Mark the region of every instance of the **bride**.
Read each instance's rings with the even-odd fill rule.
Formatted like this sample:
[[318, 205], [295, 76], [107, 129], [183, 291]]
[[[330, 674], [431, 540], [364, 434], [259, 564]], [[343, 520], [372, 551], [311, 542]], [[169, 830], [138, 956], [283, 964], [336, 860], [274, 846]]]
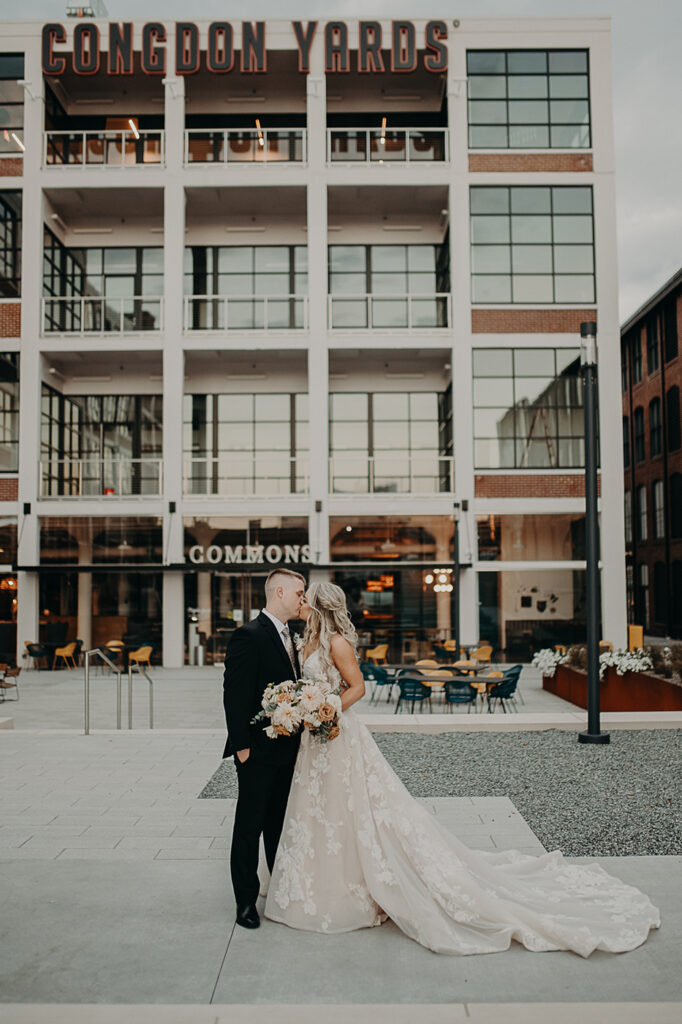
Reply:
[[506, 950], [513, 939], [533, 951], [570, 950], [586, 957], [596, 949], [619, 953], [637, 947], [660, 922], [659, 912], [644, 894], [606, 873], [600, 866], [569, 864], [558, 850], [535, 858], [515, 851], [493, 853], [471, 850], [451, 835], [419, 801], [412, 797], [382, 756], [370, 733], [350, 707], [364, 695], [364, 684], [355, 653], [357, 636], [346, 609], [345, 595], [339, 586], [326, 582], [310, 584], [300, 615], [306, 619], [302, 657], [303, 676], [341, 694], [340, 736], [325, 744], [303, 732], [282, 832], [265, 907], [266, 917], [298, 929], [336, 933], [374, 926], [390, 918], [407, 935], [438, 954], [479, 954]]

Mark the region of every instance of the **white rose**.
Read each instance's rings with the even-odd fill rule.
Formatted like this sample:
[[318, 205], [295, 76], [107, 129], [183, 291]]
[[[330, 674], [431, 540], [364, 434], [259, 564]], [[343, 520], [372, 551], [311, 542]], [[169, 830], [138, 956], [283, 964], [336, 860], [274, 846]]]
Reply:
[[326, 702], [330, 704], [334, 708], [337, 713], [341, 713], [342, 707], [341, 697], [337, 694], [329, 694], [326, 698]]
[[287, 700], [278, 705], [272, 715], [272, 725], [286, 728], [290, 732], [294, 732], [301, 722], [301, 715], [297, 708]]

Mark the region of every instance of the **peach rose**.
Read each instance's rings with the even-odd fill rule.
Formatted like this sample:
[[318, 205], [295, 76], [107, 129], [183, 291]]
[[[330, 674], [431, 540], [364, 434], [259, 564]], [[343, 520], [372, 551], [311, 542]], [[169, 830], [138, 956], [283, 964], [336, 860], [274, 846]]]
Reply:
[[330, 729], [328, 735], [328, 739], [331, 740], [335, 739], [340, 733], [340, 727], [337, 725], [333, 725]]
[[317, 714], [321, 722], [332, 722], [336, 717], [336, 711], [332, 705], [326, 701], [321, 704], [317, 711]]

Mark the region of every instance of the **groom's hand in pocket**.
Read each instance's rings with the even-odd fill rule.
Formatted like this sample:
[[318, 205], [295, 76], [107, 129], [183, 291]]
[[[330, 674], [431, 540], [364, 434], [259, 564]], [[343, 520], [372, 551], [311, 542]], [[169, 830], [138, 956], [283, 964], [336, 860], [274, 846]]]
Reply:
[[241, 764], [244, 764], [248, 759], [250, 755], [250, 748], [245, 748], [236, 752], [236, 756]]

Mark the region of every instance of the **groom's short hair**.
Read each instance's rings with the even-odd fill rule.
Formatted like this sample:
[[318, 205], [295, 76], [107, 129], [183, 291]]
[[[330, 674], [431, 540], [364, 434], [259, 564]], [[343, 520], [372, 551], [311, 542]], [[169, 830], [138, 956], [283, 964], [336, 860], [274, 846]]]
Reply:
[[291, 577], [300, 581], [306, 584], [306, 579], [302, 574], [286, 568], [277, 568], [270, 572], [265, 581], [265, 590], [266, 598], [270, 598], [279, 584], [277, 577], [282, 576]]

